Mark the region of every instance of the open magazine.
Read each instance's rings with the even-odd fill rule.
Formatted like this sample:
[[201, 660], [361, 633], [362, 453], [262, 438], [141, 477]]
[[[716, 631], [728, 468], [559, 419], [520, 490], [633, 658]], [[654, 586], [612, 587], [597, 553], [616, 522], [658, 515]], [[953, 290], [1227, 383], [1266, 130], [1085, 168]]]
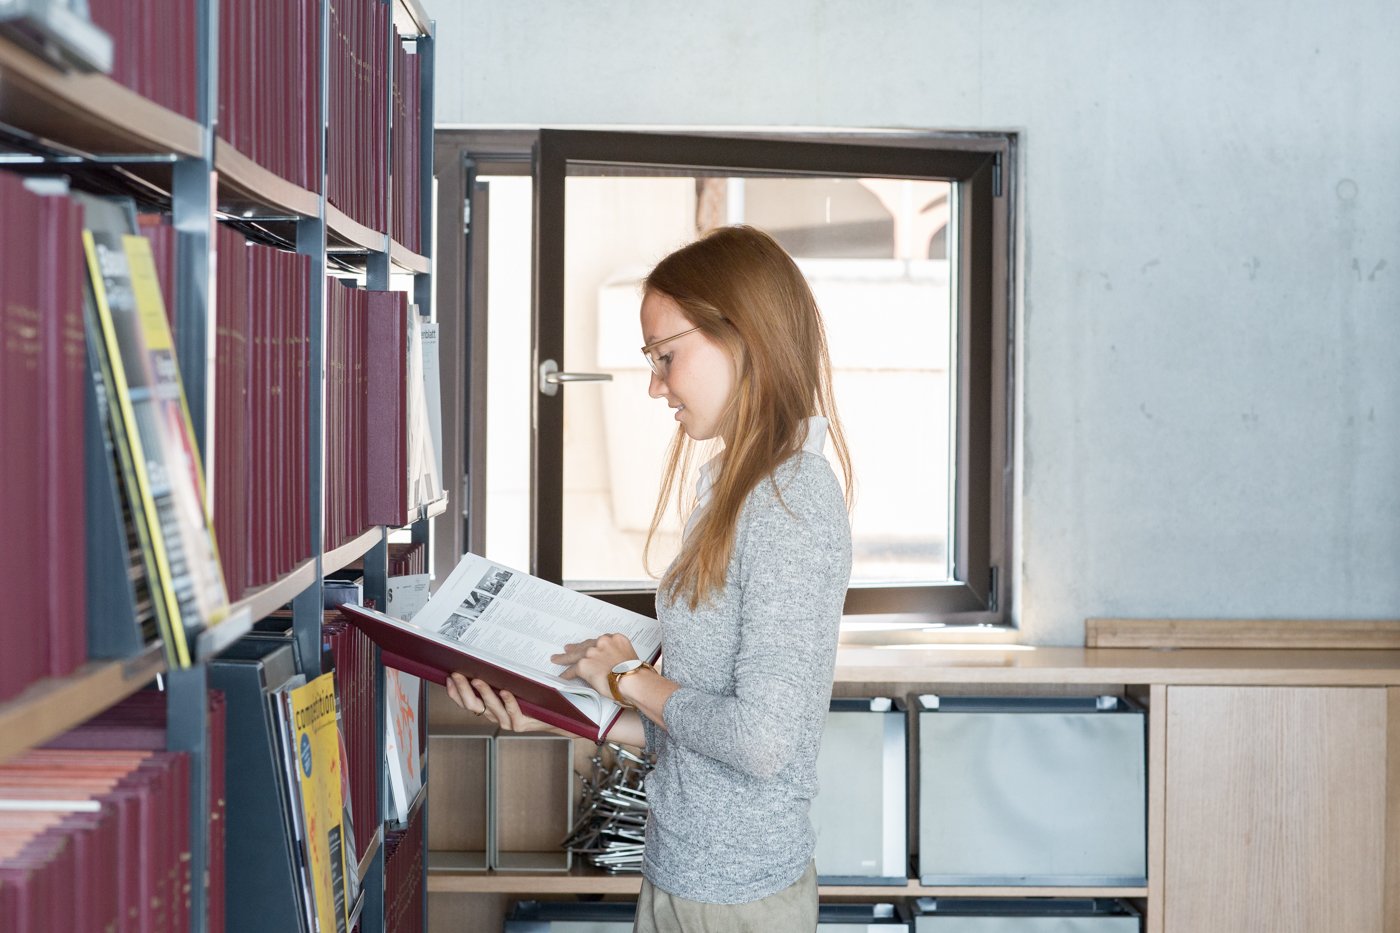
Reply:
[[380, 646], [384, 665], [444, 684], [449, 673], [457, 671], [514, 694], [525, 714], [595, 741], [603, 740], [622, 709], [611, 697], [600, 695], [583, 681], [562, 679], [566, 667], [548, 660], [568, 645], [613, 632], [626, 635], [641, 658], [655, 663], [661, 652], [660, 624], [655, 620], [468, 553], [411, 622], [360, 606], [341, 605], [341, 613]]

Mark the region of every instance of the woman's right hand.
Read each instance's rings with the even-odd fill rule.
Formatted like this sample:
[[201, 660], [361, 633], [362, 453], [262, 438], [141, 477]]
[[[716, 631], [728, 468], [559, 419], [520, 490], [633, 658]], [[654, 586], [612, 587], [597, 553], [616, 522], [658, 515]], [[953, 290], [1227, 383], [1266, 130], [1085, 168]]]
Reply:
[[524, 714], [513, 695], [506, 691], [497, 692], [481, 679], [470, 680], [462, 673], [452, 673], [445, 684], [448, 696], [460, 707], [476, 714], [506, 730], [523, 733], [544, 732], [569, 738], [573, 737], [571, 733]]

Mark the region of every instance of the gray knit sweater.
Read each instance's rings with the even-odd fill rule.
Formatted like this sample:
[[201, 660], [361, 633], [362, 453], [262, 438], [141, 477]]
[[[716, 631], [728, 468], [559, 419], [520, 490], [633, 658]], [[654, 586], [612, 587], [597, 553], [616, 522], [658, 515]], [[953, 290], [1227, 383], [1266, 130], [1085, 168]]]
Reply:
[[765, 479], [747, 497], [739, 519], [725, 587], [693, 613], [684, 601], [671, 604], [658, 597], [665, 676], [681, 685], [664, 706], [665, 731], [643, 718], [648, 750], [658, 755], [656, 768], [646, 782], [650, 806], [643, 872], [655, 886], [678, 897], [712, 903], [745, 903], [774, 894], [800, 879], [816, 845], [808, 807], [817, 790], [816, 763], [831, 694], [840, 615], [851, 572], [851, 538], [845, 504], [835, 475], [816, 443], [785, 461], [773, 475], [782, 498]]

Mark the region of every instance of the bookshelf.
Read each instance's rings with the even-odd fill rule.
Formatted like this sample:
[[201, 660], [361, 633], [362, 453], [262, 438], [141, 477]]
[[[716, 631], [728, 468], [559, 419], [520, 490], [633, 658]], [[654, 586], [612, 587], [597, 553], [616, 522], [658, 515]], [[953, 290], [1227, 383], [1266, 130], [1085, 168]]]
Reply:
[[215, 139], [214, 167], [219, 175], [221, 205], [227, 210], [236, 214], [252, 213], [256, 215], [284, 214], [296, 217], [314, 217], [319, 211], [320, 196], [280, 177], [264, 168], [223, 139]]
[[[385, 601], [388, 528], [373, 525], [330, 548], [325, 545], [325, 333], [327, 279], [348, 265], [363, 270], [368, 289], [385, 291], [409, 281], [410, 302], [431, 309], [433, 264], [431, 250], [433, 23], [418, 0], [390, 0], [389, 29], [382, 57], [385, 150], [374, 154], [385, 175], [377, 181], [384, 222], [367, 226], [330, 202], [327, 192], [326, 124], [331, 120], [331, 8], [347, 9], [352, 0], [305, 0], [301, 7], [319, 31], [319, 126], [311, 123], [307, 137], [316, 140], [315, 186], [291, 182], [218, 134], [220, 30], [217, 2], [188, 0], [197, 74], [197, 120], [174, 112], [107, 76], [64, 71], [0, 34], [0, 149], [23, 153], [26, 171], [70, 174], [74, 188], [130, 195], [145, 209], [166, 213], [179, 232], [178, 262], [167, 303], [175, 308], [176, 347], [197, 441], [207, 469], [215, 446], [215, 331], [213, 315], [215, 231], [224, 225], [271, 246], [292, 247], [309, 261], [311, 290], [308, 300], [310, 365], [306, 369], [306, 473], [281, 476], [283, 483], [304, 489], [311, 552], [270, 581], [234, 594], [226, 620], [195, 634], [191, 648], [195, 663], [187, 670], [169, 670], [158, 643], [120, 660], [90, 662], [68, 676], [42, 679], [0, 705], [0, 762], [48, 741], [162, 678], [167, 706], [166, 748], [190, 755], [190, 872], [196, 880], [209, 872], [210, 738], [206, 709], [210, 663], [273, 611], [292, 605], [294, 634], [308, 678], [321, 673], [322, 580], [328, 574], [362, 560], [368, 598]], [[387, 207], [392, 195], [389, 133], [396, 118], [393, 83], [396, 46], [411, 47], [419, 75], [416, 178], [417, 246], [394, 238]], [[385, 930], [384, 837], [385, 790], [381, 776], [374, 790], [380, 825], [357, 829], [372, 836], [364, 856], [353, 868], [364, 883], [354, 919], [364, 933]], [[200, 933], [211, 928], [207, 888], [193, 884], [187, 929]], [[429, 519], [446, 509], [445, 498], [420, 508], [409, 526], [416, 541], [427, 538]], [[383, 703], [379, 700], [375, 730], [383, 756]], [[383, 668], [375, 664], [378, 696], [383, 697]], [[356, 0], [381, 10], [380, 0]]]

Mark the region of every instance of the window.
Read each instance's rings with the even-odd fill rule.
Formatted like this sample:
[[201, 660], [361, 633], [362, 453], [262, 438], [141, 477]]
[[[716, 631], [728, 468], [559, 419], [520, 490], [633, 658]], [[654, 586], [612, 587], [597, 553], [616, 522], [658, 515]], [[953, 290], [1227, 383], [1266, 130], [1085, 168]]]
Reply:
[[[535, 133], [439, 131], [439, 147], [454, 147], [467, 181], [452, 189], [472, 192], [467, 294], [472, 318], [474, 383], [485, 390], [467, 406], [487, 449], [467, 452], [469, 484], [484, 484], [467, 538], [495, 558], [649, 613], [655, 584], [641, 560], [666, 448], [676, 428], [663, 404], [649, 398], [637, 318], [640, 280], [657, 259], [714, 226], [743, 221], [768, 230], [796, 257], [823, 310], [833, 362], [836, 395], [857, 475], [852, 519], [855, 562], [846, 613], [958, 624], [1005, 622], [1010, 505], [1009, 328], [1011, 139], [995, 135], [960, 138], [667, 135], [543, 130]], [[609, 381], [542, 384], [541, 365]], [[679, 543], [679, 522], [671, 515], [655, 553], [668, 556]]]

